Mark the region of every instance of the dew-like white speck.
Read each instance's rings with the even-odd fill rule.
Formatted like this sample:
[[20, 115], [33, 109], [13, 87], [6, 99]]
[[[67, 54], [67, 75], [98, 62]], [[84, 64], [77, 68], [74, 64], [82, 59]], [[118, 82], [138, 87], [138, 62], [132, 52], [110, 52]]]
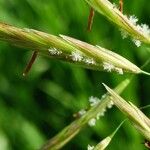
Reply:
[[92, 146], [88, 144], [87, 150], [94, 150], [94, 146]]
[[93, 58], [86, 58], [85, 57], [84, 62], [89, 65], [91, 64], [95, 64], [95, 62]]
[[75, 51], [73, 51], [71, 55], [73, 61], [80, 61], [84, 58], [83, 57], [79, 52]]
[[121, 75], [123, 75], [123, 69], [121, 68], [115, 67], [116, 72], [120, 74]]
[[88, 125], [92, 127], [93, 125], [94, 127], [96, 123], [96, 119], [94, 118], [93, 118], [88, 121]]
[[103, 62], [103, 66], [104, 70], [108, 71], [106, 72], [110, 72], [116, 67], [114, 65], [107, 62]]
[[100, 112], [96, 115], [96, 119], [99, 120], [101, 116], [102, 117], [103, 117], [105, 113], [106, 112], [101, 111], [103, 112]]
[[113, 8], [114, 9], [118, 9], [118, 7], [116, 3], [114, 3], [112, 4]]
[[128, 33], [123, 29], [120, 29], [122, 38], [124, 39], [128, 37]]
[[[101, 111], [102, 114], [104, 114], [106, 112], [106, 108], [103, 108]], [[105, 115], [101, 115], [103, 116]]]
[[49, 48], [48, 50], [51, 55], [58, 55], [62, 54], [62, 51], [60, 51], [55, 48]]
[[84, 109], [82, 109], [78, 112], [80, 116], [83, 116], [86, 112], [86, 110]]
[[31, 29], [27, 28], [23, 28], [25, 31], [29, 33], [30, 31], [31, 33]]
[[130, 24], [131, 23], [134, 25], [136, 25], [138, 21], [138, 19], [135, 15], [132, 15], [130, 16], [129, 17]]
[[149, 26], [145, 24], [141, 24], [140, 28], [141, 26], [141, 31], [142, 31], [144, 35], [149, 36], [150, 34], [150, 30]]
[[104, 107], [101, 111], [102, 112], [100, 112], [96, 115], [96, 119], [99, 120], [101, 116], [102, 118], [105, 114], [106, 110]]
[[102, 95], [101, 99], [102, 99], [106, 98], [106, 94]]
[[110, 101], [107, 106], [109, 109], [113, 107], [114, 104], [113, 101]]
[[92, 96], [90, 97], [89, 98], [90, 106], [93, 106], [97, 105], [100, 101], [100, 99], [96, 97]]
[[141, 41], [136, 39], [131, 40], [134, 42], [137, 47], [140, 47], [141, 45]]

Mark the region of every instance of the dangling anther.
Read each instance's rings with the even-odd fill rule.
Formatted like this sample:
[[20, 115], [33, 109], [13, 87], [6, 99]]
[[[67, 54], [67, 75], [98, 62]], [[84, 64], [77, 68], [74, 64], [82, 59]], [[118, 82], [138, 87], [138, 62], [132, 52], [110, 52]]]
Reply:
[[91, 6], [90, 13], [88, 19], [88, 25], [87, 30], [90, 31], [91, 31], [93, 22], [94, 15], [95, 13], [94, 14], [94, 10]]
[[38, 52], [36, 51], [34, 51], [30, 60], [25, 69], [23, 73], [23, 76], [26, 76], [30, 70], [37, 56]]
[[122, 14], [123, 12], [123, 0], [119, 0], [119, 9]]

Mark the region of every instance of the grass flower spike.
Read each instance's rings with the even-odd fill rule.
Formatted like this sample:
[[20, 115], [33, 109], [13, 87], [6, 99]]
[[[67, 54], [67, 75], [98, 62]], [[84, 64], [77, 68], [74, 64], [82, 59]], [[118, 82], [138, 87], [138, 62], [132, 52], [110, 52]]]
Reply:
[[105, 16], [107, 18], [112, 22], [118, 26], [119, 26], [120, 29], [122, 33], [124, 38], [130, 35], [137, 46], [139, 47], [141, 43], [139, 42], [142, 42], [150, 45], [150, 30], [148, 26], [144, 24], [138, 25], [137, 23], [138, 19], [134, 16], [127, 17], [126, 15], [123, 15], [121, 11], [117, 8], [112, 3], [107, 0], [85, 0], [90, 6], [101, 14]]
[[114, 91], [104, 84], [105, 87], [112, 97], [112, 100], [117, 107], [126, 115], [133, 124], [133, 125], [137, 130], [138, 131], [149, 141], [150, 141], [150, 119], [139, 109], [133, 104], [130, 102], [128, 103], [122, 98]]
[[[129, 61], [123, 57], [111, 51], [106, 49], [99, 46], [94, 46], [76, 39], [67, 36], [61, 35], [61, 37], [59, 37], [39, 31], [31, 29], [22, 29], [2, 23], [0, 23], [0, 40], [9, 42], [9, 43], [14, 45], [20, 47], [32, 50], [41, 55], [47, 56], [54, 59], [57, 59], [73, 63], [82, 66], [82, 67], [91, 69], [95, 70], [111, 72], [116, 72], [122, 75], [125, 72], [133, 73], [137, 74], [140, 73], [144, 73], [148, 74]], [[25, 72], [28, 72], [28, 68], [27, 71]]]
[[128, 60], [121, 56], [109, 50], [106, 50], [106, 49], [99, 46], [94, 46], [76, 39], [66, 36], [62, 35], [60, 36], [70, 44], [75, 47], [80, 51], [86, 55], [94, 59], [94, 64], [99, 66], [99, 69], [104, 70], [108, 72], [114, 71], [120, 73], [118, 74], [123, 74], [123, 72], [143, 73], [146, 73], [132, 63], [128, 61]]

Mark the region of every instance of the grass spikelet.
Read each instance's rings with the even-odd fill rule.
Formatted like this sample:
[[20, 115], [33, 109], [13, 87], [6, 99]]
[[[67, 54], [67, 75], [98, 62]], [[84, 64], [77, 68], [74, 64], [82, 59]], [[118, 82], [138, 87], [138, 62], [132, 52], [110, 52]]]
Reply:
[[107, 50], [99, 46], [94, 46], [76, 39], [66, 36], [61, 35], [61, 37], [59, 37], [39, 31], [31, 29], [22, 29], [2, 23], [0, 23], [0, 40], [5, 41], [16, 46], [32, 50], [34, 51], [35, 50], [41, 55], [47, 56], [51, 58], [73, 63], [83, 67], [86, 68], [94, 70], [112, 72], [116, 72], [122, 75], [124, 72], [135, 73], [135, 74], [142, 73], [148, 74], [126, 59], [119, 55], [109, 50]]
[[133, 104], [130, 101], [129, 103], [127, 102], [122, 98], [114, 91], [104, 84], [103, 84], [109, 93], [111, 94], [112, 98], [111, 98], [115, 105], [126, 115], [133, 124], [133, 125], [137, 130], [138, 131], [149, 141], [150, 141], [150, 119], [138, 108]]
[[121, 11], [112, 4], [112, 3], [107, 0], [85, 0], [90, 6], [101, 14], [105, 16], [109, 20], [118, 26], [123, 32], [123, 37], [127, 37], [129, 34], [134, 40], [138, 47], [139, 45], [140, 47], [139, 43], [140, 41], [146, 43], [146, 44], [150, 44], [150, 30], [148, 26], [144, 24], [144, 27], [143, 24], [139, 25], [137, 23], [138, 19], [133, 15], [133, 16], [128, 17], [120, 12]]
[[84, 53], [89, 56], [93, 58], [94, 58], [97, 63], [97, 64], [101, 64], [101, 69], [106, 71], [108, 72], [115, 71], [121, 73], [119, 74], [123, 74], [123, 72], [141, 73], [143, 73], [143, 71], [138, 67], [123, 57], [109, 50], [103, 48], [99, 46], [94, 46], [84, 42], [78, 40], [67, 36], [62, 35], [60, 36], [70, 44], [78, 49], [83, 53]]

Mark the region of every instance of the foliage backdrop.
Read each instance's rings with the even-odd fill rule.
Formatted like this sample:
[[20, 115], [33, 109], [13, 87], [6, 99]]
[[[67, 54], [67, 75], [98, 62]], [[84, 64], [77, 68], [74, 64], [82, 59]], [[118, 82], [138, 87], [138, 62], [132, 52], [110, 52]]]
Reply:
[[[129, 75], [119, 75], [93, 71], [80, 68], [73, 65], [39, 56], [36, 61], [29, 75], [25, 79], [22, 75], [23, 70], [31, 55], [31, 51], [26, 50], [14, 47], [6, 43], [0, 42], [0, 150], [34, 150], [39, 148], [48, 139], [53, 136], [75, 119], [71, 116], [79, 110], [88, 106], [88, 97], [92, 95], [100, 97], [105, 91], [101, 83], [103, 82], [112, 87], [114, 87]], [[8, 23], [21, 28], [32, 28], [50, 33], [55, 35], [62, 34], [71, 36], [95, 45], [99, 45], [112, 50], [120, 54], [140, 67], [149, 57], [148, 48], [143, 44], [139, 49], [129, 39], [123, 40], [117, 28], [109, 22], [102, 16], [96, 13], [94, 20], [93, 28], [91, 33], [86, 31], [88, 14], [89, 14], [89, 6], [82, 0], [6, 0], [0, 0], [0, 21]], [[74, 149], [86, 149], [88, 144], [94, 145], [113, 131], [124, 118], [121, 112], [114, 107], [106, 113], [105, 117], [98, 121], [95, 127], [87, 127], [67, 145], [63, 149], [67, 150]], [[115, 136], [108, 149], [113, 150], [119, 149], [126, 150], [140, 150], [145, 148], [142, 143], [144, 140], [127, 121]], [[123, 94], [124, 98], [131, 101], [139, 106], [143, 106], [149, 104], [150, 90], [150, 80], [148, 76], [138, 75], [134, 79]], [[150, 1], [144, 0], [124, 0], [124, 13], [129, 14], [134, 14], [139, 18], [140, 22], [146, 23], [150, 26]], [[150, 72], [150, 66], [144, 69]], [[148, 115], [150, 110], [143, 111]], [[111, 0], [117, 4], [119, 0]]]

